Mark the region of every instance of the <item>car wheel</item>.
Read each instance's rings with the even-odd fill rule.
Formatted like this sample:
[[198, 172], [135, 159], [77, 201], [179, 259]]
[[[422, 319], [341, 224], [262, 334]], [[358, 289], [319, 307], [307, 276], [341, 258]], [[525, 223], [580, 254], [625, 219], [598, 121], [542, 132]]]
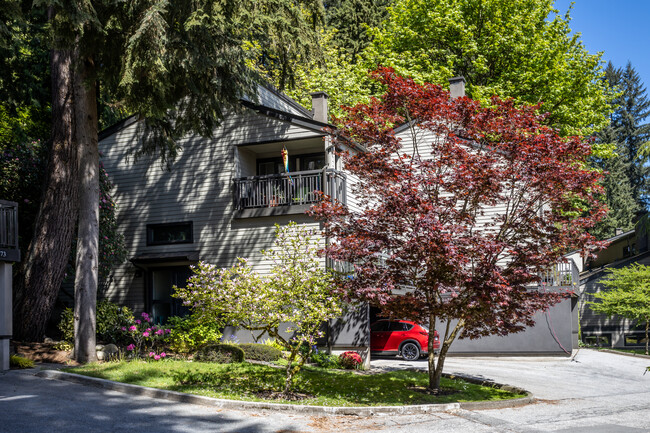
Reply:
[[416, 343], [411, 342], [407, 342], [402, 346], [401, 350], [401, 354], [404, 359], [408, 361], [414, 361], [419, 359], [420, 355], [420, 350]]

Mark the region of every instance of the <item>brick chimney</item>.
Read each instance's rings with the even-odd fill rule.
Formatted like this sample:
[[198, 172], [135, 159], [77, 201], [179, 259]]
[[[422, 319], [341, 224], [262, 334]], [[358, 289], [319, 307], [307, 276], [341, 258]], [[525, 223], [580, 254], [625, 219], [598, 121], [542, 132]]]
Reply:
[[465, 97], [465, 86], [466, 82], [463, 76], [459, 76], [455, 77], [449, 79], [450, 87], [450, 94], [451, 98]]
[[324, 123], [328, 123], [328, 97], [327, 93], [323, 92], [317, 92], [311, 93], [312, 101], [312, 106], [313, 120], [318, 121]]

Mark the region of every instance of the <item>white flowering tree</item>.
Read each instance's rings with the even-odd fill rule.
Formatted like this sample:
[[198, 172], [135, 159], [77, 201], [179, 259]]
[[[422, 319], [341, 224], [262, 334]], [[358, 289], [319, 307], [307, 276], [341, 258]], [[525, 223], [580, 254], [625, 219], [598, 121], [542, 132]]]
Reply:
[[[242, 258], [231, 268], [220, 268], [204, 262], [193, 268], [194, 273], [185, 288], [176, 288], [176, 295], [195, 312], [210, 320], [218, 320], [224, 324], [230, 324], [254, 331], [265, 332], [279, 342], [289, 354], [286, 372], [284, 394], [290, 391], [294, 377], [300, 370], [309, 356], [316, 339], [322, 335], [321, 326], [324, 321], [338, 317], [342, 314], [342, 301], [334, 292], [331, 272], [323, 267], [318, 258], [318, 235], [311, 230], [292, 222], [285, 226], [276, 225], [276, 238], [272, 248], [261, 252], [271, 264], [270, 273], [263, 275], [255, 272], [246, 259]], [[301, 354], [300, 349], [304, 345], [309, 348], [307, 354]], [[287, 324], [289, 329], [280, 333], [280, 327]]]

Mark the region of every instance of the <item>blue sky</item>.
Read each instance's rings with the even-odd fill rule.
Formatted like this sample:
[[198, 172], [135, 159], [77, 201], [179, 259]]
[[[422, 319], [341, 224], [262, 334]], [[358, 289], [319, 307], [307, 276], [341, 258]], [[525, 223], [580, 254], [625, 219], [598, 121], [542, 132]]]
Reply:
[[[571, 14], [572, 20], [570, 26], [574, 33], [580, 32], [582, 40], [589, 53], [604, 52], [602, 58], [605, 62], [610, 61], [617, 67], [624, 67], [629, 59], [639, 74], [647, 90], [650, 86], [650, 33], [647, 27], [650, 17], [650, 0], [573, 0], [574, 5]], [[571, 0], [556, 0], [555, 7], [563, 16], [570, 4]]]

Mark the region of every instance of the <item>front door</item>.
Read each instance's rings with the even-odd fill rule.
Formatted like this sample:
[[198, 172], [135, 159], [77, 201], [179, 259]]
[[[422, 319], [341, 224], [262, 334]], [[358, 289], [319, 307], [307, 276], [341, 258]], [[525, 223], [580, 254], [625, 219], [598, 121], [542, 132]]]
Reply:
[[187, 279], [192, 275], [189, 266], [180, 266], [182, 267], [154, 268], [149, 271], [151, 310], [152, 318], [155, 324], [164, 324], [170, 316], [184, 316], [189, 313], [189, 309], [183, 306], [179, 299], [172, 297], [174, 292], [173, 287], [186, 287]]

